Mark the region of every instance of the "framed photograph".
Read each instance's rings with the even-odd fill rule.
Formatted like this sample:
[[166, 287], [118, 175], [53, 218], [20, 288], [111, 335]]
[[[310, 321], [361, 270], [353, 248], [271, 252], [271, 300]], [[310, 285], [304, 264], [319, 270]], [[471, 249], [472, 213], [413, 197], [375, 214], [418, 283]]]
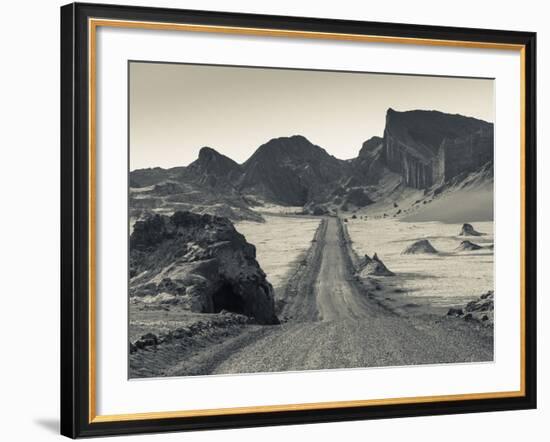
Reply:
[[289, 424], [536, 408], [536, 249], [535, 33], [91, 4], [72, 4], [61, 7], [61, 433], [73, 437]]

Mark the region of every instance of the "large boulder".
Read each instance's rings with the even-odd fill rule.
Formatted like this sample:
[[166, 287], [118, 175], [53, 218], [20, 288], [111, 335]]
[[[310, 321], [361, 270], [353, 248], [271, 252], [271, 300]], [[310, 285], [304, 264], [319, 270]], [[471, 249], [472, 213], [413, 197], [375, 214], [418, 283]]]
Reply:
[[382, 261], [375, 253], [371, 259], [368, 255], [365, 255], [363, 259], [359, 265], [359, 271], [358, 273], [360, 277], [375, 276], [394, 276], [394, 273], [389, 270]]
[[419, 240], [408, 246], [401, 254], [434, 254], [438, 253], [437, 251], [431, 244], [428, 240], [424, 239], [425, 240]]
[[256, 249], [235, 228], [227, 218], [184, 212], [177, 212], [170, 216], [154, 215], [145, 220], [136, 222], [130, 240], [130, 297], [137, 299], [144, 298], [155, 299], [161, 294], [173, 295], [179, 304], [193, 312], [214, 313], [226, 310], [252, 317], [258, 322], [264, 324], [276, 324], [278, 320], [275, 314], [273, 289], [256, 260]]

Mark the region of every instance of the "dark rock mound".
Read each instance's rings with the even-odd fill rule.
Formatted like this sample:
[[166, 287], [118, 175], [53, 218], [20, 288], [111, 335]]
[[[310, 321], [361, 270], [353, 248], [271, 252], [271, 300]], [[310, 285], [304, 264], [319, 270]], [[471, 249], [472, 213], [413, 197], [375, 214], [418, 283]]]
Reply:
[[147, 333], [140, 338], [132, 344], [130, 342], [130, 353], [134, 353], [137, 350], [152, 346], [157, 346], [159, 343], [158, 336], [152, 333]]
[[252, 317], [258, 322], [264, 324], [279, 323], [275, 313], [273, 289], [257, 261], [255, 247], [246, 241], [245, 237], [237, 231], [229, 219], [208, 215], [200, 215], [189, 212], [176, 212], [171, 217], [158, 215], [152, 216], [145, 220], [136, 222], [130, 240], [130, 274], [135, 275], [130, 282], [130, 296], [138, 298], [146, 296], [154, 299], [160, 294], [170, 294], [175, 296], [179, 304], [192, 311], [207, 313], [214, 313], [226, 310]]
[[368, 255], [365, 255], [362, 261], [359, 265], [359, 271], [358, 273], [360, 277], [375, 276], [394, 276], [395, 274], [388, 269], [379, 257], [375, 253], [371, 259]]
[[316, 195], [322, 194], [332, 188], [337, 181], [344, 176], [347, 169], [347, 163], [332, 156], [320, 147], [313, 144], [303, 136], [297, 136], [275, 138], [259, 147], [256, 151], [243, 165], [244, 174], [239, 182], [239, 189], [245, 193], [258, 195], [266, 199], [283, 204], [295, 206], [300, 206], [314, 200]]
[[318, 216], [328, 215], [329, 213], [328, 209], [324, 206], [321, 205], [318, 205], [310, 207], [309, 212], [309, 213], [313, 215]]
[[490, 290], [484, 294], [477, 300], [469, 302], [466, 306], [465, 309], [466, 312], [489, 311], [494, 310], [494, 291]]
[[482, 323], [485, 325], [492, 325], [494, 317], [494, 291], [490, 290], [475, 300], [468, 303], [462, 308], [450, 308], [446, 316], [451, 316], [460, 317], [467, 321], [477, 321]]
[[424, 239], [425, 240], [420, 240], [415, 242], [406, 248], [401, 254], [435, 254], [439, 252], [433, 247], [429, 241]]
[[459, 317], [464, 315], [463, 309], [461, 308], [450, 308], [447, 313], [447, 316], [450, 316]]
[[465, 240], [460, 243], [460, 244], [456, 249], [456, 251], [469, 251], [483, 249], [480, 245], [473, 243], [467, 240]]
[[348, 206], [354, 206], [359, 208], [364, 207], [373, 203], [372, 199], [368, 195], [362, 188], [351, 188], [347, 193], [344, 200], [344, 204]]
[[481, 236], [485, 234], [478, 232], [477, 232], [471, 224], [467, 223], [464, 223], [462, 227], [461, 231], [458, 236]]

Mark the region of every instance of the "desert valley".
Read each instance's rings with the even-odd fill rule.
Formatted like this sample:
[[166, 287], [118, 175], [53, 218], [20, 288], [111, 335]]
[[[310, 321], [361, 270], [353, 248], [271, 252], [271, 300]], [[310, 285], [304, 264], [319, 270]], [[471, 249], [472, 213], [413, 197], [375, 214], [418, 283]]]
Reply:
[[493, 124], [478, 119], [434, 111], [415, 110], [403, 112], [387, 109], [384, 133], [365, 140], [355, 159], [339, 160], [301, 135], [268, 139], [241, 165], [212, 147], [203, 147], [197, 159], [188, 166], [131, 170], [129, 177], [129, 378], [453, 363], [493, 361], [494, 293], [493, 289], [494, 239], [493, 216]]

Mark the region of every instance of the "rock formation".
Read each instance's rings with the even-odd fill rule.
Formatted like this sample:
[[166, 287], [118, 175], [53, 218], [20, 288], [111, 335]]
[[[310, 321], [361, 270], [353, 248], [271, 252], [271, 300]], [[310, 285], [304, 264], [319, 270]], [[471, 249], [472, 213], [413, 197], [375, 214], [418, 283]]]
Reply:
[[[350, 161], [351, 170], [350, 172], [350, 179], [354, 179], [354, 185], [368, 185], [377, 184], [383, 175], [385, 166], [381, 155], [384, 144], [383, 138], [375, 136], [364, 142], [357, 157]], [[348, 185], [350, 185], [348, 180]]]
[[494, 136], [492, 127], [487, 127], [481, 126], [478, 130], [456, 138], [447, 138], [442, 141], [438, 154], [439, 165], [442, 170], [438, 171], [445, 182], [457, 176], [473, 172], [488, 163], [492, 164], [493, 156]]
[[372, 199], [369, 196], [364, 189], [360, 188], [351, 188], [345, 195], [343, 200], [345, 205], [360, 208], [364, 207], [373, 203]]
[[[416, 110], [400, 112], [388, 109], [383, 137], [373, 137], [364, 142], [356, 158], [345, 160], [338, 159], [300, 135], [272, 139], [260, 146], [246, 162], [239, 164], [208, 146], [202, 148], [197, 159], [186, 167], [142, 169], [131, 171], [129, 180], [132, 191], [130, 201], [131, 210], [161, 209], [164, 213], [179, 209], [202, 213], [216, 213], [215, 206], [221, 203], [232, 210], [225, 210], [235, 220], [254, 218], [248, 210], [252, 205], [264, 202], [290, 206], [302, 206], [305, 212], [311, 212], [311, 207], [322, 206], [331, 211], [352, 210], [389, 197], [397, 189], [408, 187], [427, 190], [434, 188], [433, 195], [441, 193], [450, 185], [460, 185], [466, 178], [473, 182], [492, 180], [493, 150], [493, 125], [479, 119], [433, 111]], [[209, 211], [198, 206], [208, 200]]]
[[484, 233], [477, 232], [471, 224], [465, 223], [462, 227], [461, 232], [460, 230], [459, 236], [482, 236], [483, 234]]
[[438, 253], [437, 251], [431, 244], [428, 240], [424, 239], [423, 240], [419, 240], [408, 246], [401, 254], [434, 254]]
[[375, 253], [371, 259], [368, 255], [365, 255], [363, 259], [359, 265], [359, 269], [358, 273], [360, 277], [375, 276], [394, 276], [395, 274], [388, 269], [379, 257]]
[[449, 316], [459, 317], [467, 321], [478, 321], [484, 325], [492, 326], [494, 321], [494, 290], [489, 290], [477, 299], [468, 303], [462, 308], [450, 308], [447, 314]]
[[233, 187], [238, 181], [243, 173], [240, 165], [226, 156], [219, 153], [214, 149], [207, 147], [203, 147], [199, 152], [198, 159], [191, 163], [187, 167], [183, 176], [199, 184], [217, 188], [222, 188]]
[[483, 249], [480, 245], [473, 243], [467, 240], [465, 240], [460, 243], [460, 244], [456, 249], [456, 251], [469, 251]]
[[145, 220], [136, 222], [130, 241], [130, 296], [139, 299], [147, 296], [151, 298], [163, 294], [173, 295], [173, 301], [192, 311], [207, 313], [213, 313], [225, 310], [253, 317], [261, 324], [273, 324], [278, 323], [274, 308], [273, 289], [256, 260], [256, 250], [234, 227], [228, 219], [207, 215], [200, 215], [188, 212], [176, 212], [171, 217], [158, 215], [152, 216]]
[[345, 175], [346, 163], [330, 155], [323, 149], [313, 144], [303, 136], [293, 136], [273, 139], [258, 148], [254, 154], [243, 164], [244, 174], [238, 185], [242, 192], [256, 194], [268, 200], [283, 204], [294, 206], [302, 206], [329, 187], [333, 186], [341, 178]]
[[493, 158], [493, 125], [478, 119], [434, 111], [417, 110], [404, 112], [399, 112], [389, 109], [386, 116], [383, 155], [385, 165], [391, 170], [400, 174], [407, 186], [422, 189], [450, 179], [459, 173], [472, 171], [482, 166]]

